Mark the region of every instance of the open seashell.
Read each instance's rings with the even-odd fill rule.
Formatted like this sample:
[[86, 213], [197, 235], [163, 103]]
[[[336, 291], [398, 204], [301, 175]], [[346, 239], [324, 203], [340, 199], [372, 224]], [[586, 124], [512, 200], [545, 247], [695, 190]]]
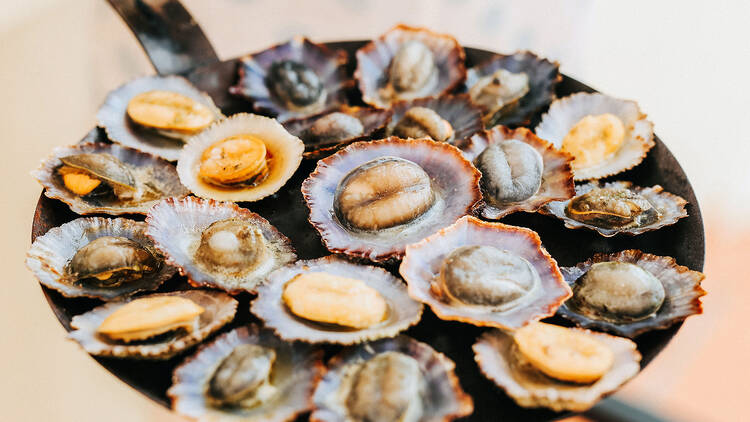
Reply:
[[558, 309], [558, 314], [585, 328], [611, 332], [616, 335], [633, 338], [647, 331], [666, 328], [691, 316], [702, 313], [700, 297], [706, 294], [700, 285], [705, 276], [701, 273], [677, 264], [673, 258], [653, 255], [636, 250], [626, 250], [612, 254], [597, 254], [592, 258], [574, 267], [562, 267], [561, 272], [573, 290], [573, 296]]
[[253, 114], [239, 113], [217, 123], [190, 140], [183, 150], [179, 158], [177, 169], [181, 182], [197, 196], [224, 201], [256, 201], [275, 193], [289, 180], [301, 163], [304, 146], [301, 140], [290, 134], [274, 119]]
[[[162, 360], [167, 359], [200, 342], [232, 320], [237, 309], [237, 301], [223, 292], [196, 290], [188, 290], [154, 294], [105, 304], [83, 314], [73, 317], [71, 324], [73, 330], [67, 336], [76, 341], [91, 355], [124, 358], [153, 359]], [[138, 322], [134, 315], [146, 319], [144, 323], [146, 327], [156, 327], [153, 336], [144, 339], [136, 338], [130, 341], [119, 339], [115, 340], [100, 333], [101, 325], [114, 313], [136, 300], [151, 299], [163, 300], [172, 297], [183, 300], [179, 304], [184, 308], [192, 302], [192, 306], [187, 306], [191, 319], [159, 321], [162, 313], [166, 317], [182, 316], [172, 309], [168, 312], [160, 312], [157, 306], [140, 306], [133, 315], [124, 315], [121, 322], [127, 326]], [[191, 310], [199, 307], [197, 315]]]
[[[169, 161], [176, 161], [187, 138], [198, 133], [224, 116], [208, 95], [194, 87], [187, 79], [177, 76], [149, 76], [135, 79], [123, 85], [109, 94], [97, 113], [98, 124], [105, 129], [108, 137], [113, 141], [129, 147], [153, 154]], [[136, 122], [152, 122], [149, 127]], [[147, 94], [159, 98], [146, 98]], [[193, 123], [189, 125], [183, 125], [187, 122]], [[139, 107], [134, 111], [135, 104]]]
[[205, 345], [175, 369], [172, 384], [167, 393], [171, 400], [173, 409], [179, 414], [203, 421], [279, 422], [293, 420], [298, 414], [311, 410], [313, 391], [324, 370], [320, 352], [303, 343], [288, 343], [281, 340], [269, 331], [260, 329], [256, 324], [237, 328], [218, 337], [210, 343]]
[[27, 253], [26, 264], [42, 285], [56, 290], [67, 297], [90, 297], [105, 300], [121, 299], [141, 291], [155, 290], [176, 272], [176, 268], [168, 265], [147, 236], [145, 223], [122, 218], [109, 219], [97, 217], [77, 219], [54, 228], [36, 239]]
[[539, 138], [526, 128], [511, 129], [505, 126], [499, 125], [490, 130], [475, 134], [457, 145], [463, 151], [466, 158], [472, 161], [482, 174], [481, 184], [483, 199], [475, 208], [482, 217], [495, 220], [516, 211], [535, 212], [548, 203], [571, 198], [575, 193], [573, 177], [570, 167], [571, 156], [556, 149], [549, 143]]
[[97, 143], [84, 143], [68, 147], [58, 147], [32, 174], [45, 188], [45, 195], [51, 198], [61, 200], [70, 206], [71, 210], [79, 214], [105, 213], [115, 215], [136, 213], [145, 214], [152, 205], [165, 197], [184, 197], [190, 192], [181, 184], [174, 167], [167, 162], [149, 154], [115, 144]]
[[460, 141], [482, 130], [481, 110], [471, 102], [467, 95], [446, 95], [439, 97], [422, 98], [413, 100], [395, 102], [392, 107], [393, 115], [387, 127], [387, 135], [393, 135], [405, 138], [426, 138], [456, 144]]
[[252, 302], [251, 311], [286, 341], [300, 340], [312, 343], [322, 342], [344, 344], [353, 344], [385, 337], [391, 337], [417, 323], [421, 316], [423, 306], [410, 298], [402, 281], [382, 268], [355, 264], [334, 256], [330, 256], [313, 260], [300, 261], [295, 264], [279, 269], [268, 276], [266, 283], [258, 287], [258, 297]]
[[190, 284], [196, 287], [216, 287], [234, 294], [243, 291], [254, 292], [257, 285], [261, 283], [269, 273], [296, 260], [296, 256], [290, 240], [259, 215], [230, 203], [188, 197], [180, 200], [168, 199], [151, 208], [146, 220], [148, 224], [147, 233], [153, 240], [157, 248], [166, 256], [168, 262], [180, 268], [180, 273], [187, 276]]
[[[309, 220], [320, 233], [323, 241], [329, 251], [380, 261], [402, 256], [406, 245], [418, 241], [455, 221], [461, 216], [466, 214], [480, 197], [478, 185], [479, 173], [454, 146], [425, 139], [409, 140], [391, 137], [383, 140], [354, 143], [331, 156], [319, 161], [315, 171], [303, 182], [302, 193], [311, 212]], [[362, 197], [357, 194], [361, 186], [370, 192]]]
[[332, 51], [323, 45], [314, 43], [304, 37], [296, 36], [289, 41], [241, 58], [238, 68], [239, 77], [236, 84], [228, 89], [230, 93], [244, 98], [252, 102], [256, 111], [273, 115], [281, 122], [294, 118], [301, 118], [333, 109], [347, 103], [346, 91], [353, 83], [346, 73], [347, 53], [342, 50]]
[[356, 51], [357, 67], [355, 74], [364, 102], [379, 108], [387, 108], [395, 101], [442, 95], [451, 91], [464, 81], [466, 75], [464, 50], [451, 35], [434, 33], [428, 29], [398, 25]]
[[[513, 333], [496, 330], [485, 332], [473, 346], [476, 361], [482, 373], [500, 387], [519, 405], [525, 407], [546, 407], [556, 411], [583, 411], [589, 409], [602, 398], [612, 393], [639, 372], [641, 356], [632, 340], [576, 328], [567, 328], [541, 323], [534, 323]], [[582, 375], [596, 369], [596, 379], [584, 379]], [[569, 349], [575, 349], [585, 348], [585, 353], [564, 353]], [[532, 338], [519, 343], [519, 334]], [[524, 351], [521, 346], [526, 346], [529, 342], [531, 351]], [[565, 380], [560, 378], [576, 379], [576, 381]]]
[[530, 52], [518, 52], [511, 55], [497, 55], [468, 70], [465, 84], [474, 102], [485, 109], [483, 121], [488, 128], [500, 124], [510, 126], [527, 125], [536, 113], [548, 106], [555, 97], [555, 88], [561, 80], [558, 63], [540, 57]]
[[454, 372], [455, 366], [454, 362], [428, 345], [405, 336], [400, 336], [360, 345], [346, 350], [329, 361], [329, 370], [317, 386], [314, 396], [315, 409], [309, 419], [315, 422], [343, 422], [357, 420], [388, 422], [405, 421], [450, 421], [473, 413], [473, 400], [463, 390]]
[[603, 236], [610, 237], [620, 233], [636, 235], [676, 223], [680, 219], [688, 215], [685, 207], [687, 203], [682, 197], [663, 191], [662, 186], [639, 187], [625, 181], [615, 181], [602, 184], [598, 180], [576, 186], [576, 196], [569, 200], [551, 202], [541, 211], [563, 220], [567, 228], [575, 229], [583, 227], [596, 231]]
[[556, 262], [542, 246], [539, 236], [533, 230], [497, 223], [484, 222], [474, 217], [465, 216], [451, 226], [443, 229], [419, 242], [408, 246], [399, 270], [408, 285], [409, 296], [428, 305], [440, 319], [460, 321], [480, 326], [490, 326], [502, 328], [518, 328], [529, 322], [553, 315], [562, 302], [571, 296], [571, 291], [564, 281]]
[[572, 165], [575, 181], [604, 178], [632, 168], [641, 163], [650, 149], [655, 145], [653, 138], [653, 123], [648, 120], [636, 102], [617, 99], [598, 93], [577, 93], [567, 97], [554, 101], [535, 130], [537, 136], [550, 142], [557, 148], [570, 153], [574, 158]]
[[365, 107], [357, 107], [343, 106], [335, 110], [319, 114], [308, 118], [289, 120], [282, 125], [293, 135], [303, 140], [305, 144], [304, 158], [316, 159], [329, 155], [344, 146], [356, 141], [366, 139], [381, 134], [382, 130], [390, 120], [393, 112], [389, 110], [384, 110]]

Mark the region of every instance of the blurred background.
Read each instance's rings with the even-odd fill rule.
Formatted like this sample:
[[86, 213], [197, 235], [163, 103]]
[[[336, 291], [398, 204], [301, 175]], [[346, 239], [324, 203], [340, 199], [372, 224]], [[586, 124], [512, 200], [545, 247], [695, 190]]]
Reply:
[[[750, 136], [747, 131], [750, 55], [749, 3], [740, 0], [715, 2], [633, 0], [626, 2], [537, 0], [521, 2], [497, 0], [324, 0], [320, 1], [187, 0], [183, 2], [209, 36], [221, 59], [259, 50], [300, 33], [319, 41], [372, 38], [399, 22], [422, 25], [455, 35], [462, 44], [503, 52], [527, 49], [560, 62], [561, 71], [610, 95], [637, 100], [655, 123], [657, 132], [683, 166], [699, 196], [707, 231], [705, 316], [689, 319], [669, 346], [640, 375], [615, 396], [654, 411], [668, 420], [701, 421], [746, 420], [743, 404], [748, 394], [750, 331], [746, 327], [750, 305], [746, 239], [750, 239], [750, 165]], [[76, 143], [95, 123], [94, 114], [108, 91], [135, 77], [154, 72], [126, 26], [104, 0], [3, 0], [0, 9], [0, 131], [2, 142], [2, 257], [7, 264], [0, 301], [0, 374], [0, 419], [11, 421], [174, 421], [181, 420], [108, 374], [66, 337], [50, 310], [35, 279], [23, 266], [34, 208], [41, 188], [28, 174], [56, 146]]]

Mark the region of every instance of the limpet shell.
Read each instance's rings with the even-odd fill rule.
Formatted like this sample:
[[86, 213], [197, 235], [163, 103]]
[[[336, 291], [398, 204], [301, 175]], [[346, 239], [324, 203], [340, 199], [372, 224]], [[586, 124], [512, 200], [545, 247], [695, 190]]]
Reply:
[[[336, 109], [303, 119], [295, 119], [287, 121], [283, 123], [284, 127], [293, 135], [303, 140], [305, 144], [305, 150], [304, 157], [310, 159], [318, 159], [328, 155], [349, 144], [356, 141], [366, 139], [381, 133], [382, 130], [391, 119], [393, 112], [389, 110], [376, 109], [368, 107], [348, 106], [343, 106]], [[340, 112], [355, 117], [362, 123], [363, 131], [361, 135], [331, 142], [317, 142], [306, 138], [306, 131], [313, 126], [315, 122], [333, 112]]]
[[631, 322], [615, 323], [591, 318], [577, 312], [569, 306], [570, 301], [562, 304], [558, 310], [558, 314], [584, 328], [610, 332], [620, 336], [633, 338], [645, 332], [660, 329], [665, 329], [685, 319], [690, 316], [702, 313], [701, 297], [706, 294], [700, 284], [706, 276], [698, 271], [693, 271], [677, 264], [674, 258], [654, 255], [637, 250], [626, 250], [611, 254], [598, 254], [574, 267], [562, 267], [561, 271], [565, 280], [572, 288], [578, 279], [584, 275], [594, 263], [605, 262], [624, 262], [637, 265], [655, 276], [662, 284], [666, 293], [664, 301], [660, 308], [651, 316], [642, 320]]
[[[330, 251], [368, 259], [376, 262], [402, 257], [406, 245], [416, 242], [450, 224], [468, 213], [481, 196], [478, 185], [480, 173], [462, 155], [459, 150], [448, 144], [425, 139], [410, 140], [392, 137], [381, 140], [354, 143], [318, 162], [315, 171], [302, 183], [302, 192], [310, 212], [309, 220], [320, 233], [324, 244]], [[382, 157], [395, 157], [408, 160], [420, 166], [431, 179], [432, 187], [438, 198], [429, 210], [412, 222], [374, 232], [367, 232], [350, 229], [340, 222], [334, 211], [335, 194], [341, 180], [351, 171], [366, 163]]]
[[[252, 102], [255, 110], [261, 113], [268, 113], [276, 117], [278, 121], [283, 122], [293, 118], [302, 118], [336, 108], [347, 103], [346, 90], [353, 85], [353, 80], [349, 79], [346, 71], [347, 53], [342, 50], [331, 50], [324, 45], [315, 43], [302, 36], [296, 36], [287, 42], [270, 47], [262, 51], [242, 57], [238, 66], [238, 79], [236, 84], [228, 89], [230, 93], [244, 98]], [[314, 72], [322, 85], [324, 100], [301, 109], [291, 110], [281, 101], [267, 84], [267, 77], [273, 64], [286, 60], [301, 63]]]
[[[451, 91], [462, 83], [466, 77], [465, 54], [463, 49], [454, 37], [449, 35], [436, 33], [426, 28], [411, 27], [406, 25], [398, 25], [387, 32], [356, 51], [357, 67], [355, 74], [364, 102], [379, 108], [388, 108], [394, 100], [408, 100], [417, 98], [442, 95]], [[433, 54], [437, 74], [434, 83], [428, 85], [406, 97], [402, 96], [397, 98], [381, 98], [380, 91], [389, 83], [387, 73], [392, 61], [402, 45], [411, 40], [419, 41], [427, 47]]]
[[[152, 241], [146, 235], [146, 224], [123, 218], [110, 219], [98, 217], [79, 218], [52, 229], [36, 239], [27, 253], [26, 265], [43, 285], [56, 290], [66, 297], [87, 297], [98, 298], [106, 301], [120, 299], [142, 291], [155, 290], [165, 281], [173, 276], [177, 269], [165, 262], [154, 246]], [[101, 287], [74, 285], [61, 281], [67, 265], [79, 249], [96, 239], [105, 236], [118, 236], [127, 238], [136, 242], [151, 253], [160, 263], [158, 270], [139, 279], [127, 282], [115, 287]]]
[[109, 139], [117, 143], [158, 156], [169, 161], [176, 161], [184, 145], [182, 141], [169, 138], [138, 127], [129, 118], [126, 111], [130, 100], [138, 94], [154, 90], [161, 90], [174, 92], [188, 97], [204, 105], [214, 112], [217, 120], [223, 117], [222, 113], [215, 105], [210, 96], [199, 90], [183, 77], [170, 75], [171, 76], [148, 76], [135, 79], [121, 86], [108, 94], [104, 102], [97, 112], [98, 125], [104, 128]]
[[[422, 305], [410, 298], [402, 281], [382, 268], [355, 264], [335, 256], [328, 256], [322, 258], [304, 261], [282, 268], [270, 274], [265, 283], [258, 288], [258, 297], [252, 302], [251, 311], [262, 320], [282, 338], [287, 341], [298, 340], [313, 343], [322, 343], [353, 344], [385, 337], [391, 337], [417, 323], [421, 317]], [[282, 296], [285, 285], [297, 275], [310, 272], [323, 272], [339, 276], [361, 280], [376, 291], [385, 299], [388, 307], [386, 319], [374, 326], [361, 329], [353, 329], [333, 326], [305, 320], [291, 313], [283, 301]]]
[[[538, 234], [529, 229], [497, 223], [485, 222], [470, 216], [464, 216], [451, 226], [445, 228], [417, 243], [407, 246], [399, 271], [407, 282], [409, 295], [415, 299], [428, 305], [439, 318], [447, 320], [455, 320], [479, 326], [490, 326], [502, 328], [518, 328], [529, 322], [553, 315], [559, 306], [573, 293], [564, 281], [556, 262], [542, 246]], [[525, 293], [513, 306], [500, 311], [477, 305], [468, 305], [438, 297], [432, 284], [438, 278], [444, 261], [448, 255], [460, 246], [484, 245], [507, 251], [524, 259], [531, 265], [539, 277], [539, 285]]]
[[[196, 287], [212, 287], [219, 288], [233, 294], [243, 291], [253, 292], [269, 273], [296, 260], [296, 256], [291, 241], [266, 220], [259, 215], [232, 203], [220, 202], [192, 197], [181, 199], [168, 199], [157, 204], [150, 211], [146, 219], [148, 226], [146, 232], [153, 240], [156, 246], [166, 257], [168, 262], [179, 268], [181, 274], [187, 276], [190, 284]], [[230, 218], [239, 219], [259, 228], [264, 238], [268, 254], [264, 255], [263, 262], [249, 272], [238, 275], [229, 274], [213, 271], [197, 263], [194, 257], [204, 230], [214, 222]]]
[[191, 333], [182, 333], [176, 337], [145, 344], [129, 344], [110, 342], [97, 335], [97, 330], [100, 324], [110, 315], [133, 298], [124, 301], [112, 302], [97, 307], [85, 313], [74, 316], [71, 322], [71, 326], [74, 330], [69, 333], [68, 337], [78, 342], [84, 350], [93, 355], [110, 357], [165, 360], [200, 342], [229, 322], [234, 318], [238, 302], [230, 296], [223, 292], [199, 290], [185, 290], [137, 297], [140, 298], [166, 295], [170, 296], [175, 295], [188, 299], [203, 307], [205, 311], [199, 316], [198, 325]]
[[571, 198], [576, 193], [570, 163], [572, 159], [569, 154], [559, 151], [549, 143], [538, 137], [528, 129], [524, 128], [511, 129], [505, 126], [499, 125], [492, 129], [478, 133], [456, 146], [464, 152], [465, 157], [473, 162], [488, 146], [508, 140], [516, 140], [524, 143], [532, 147], [541, 155], [543, 163], [542, 181], [539, 190], [532, 196], [524, 201], [503, 205], [491, 203], [484, 199], [474, 208], [478, 214], [487, 219], [496, 220], [516, 211], [535, 212], [551, 201], [557, 201]]
[[646, 119], [646, 115], [640, 109], [637, 102], [613, 98], [600, 93], [588, 93], [580, 92], [554, 101], [543, 116], [541, 121], [535, 129], [536, 135], [550, 142], [557, 148], [562, 148], [563, 139], [580, 120], [589, 115], [597, 115], [609, 113], [620, 119], [625, 129], [625, 139], [619, 149], [596, 166], [574, 170], [574, 180], [578, 181], [582, 180], [597, 179], [617, 174], [630, 169], [641, 163], [651, 148], [655, 145], [652, 122]]
[[506, 55], [498, 54], [476, 66], [468, 69], [465, 85], [468, 90], [482, 78], [493, 74], [500, 69], [504, 69], [513, 73], [525, 73], [529, 79], [529, 91], [519, 100], [517, 105], [506, 113], [493, 115], [485, 114], [484, 120], [488, 128], [500, 124], [510, 126], [518, 126], [527, 125], [536, 113], [548, 106], [556, 97], [555, 88], [562, 78], [559, 72], [559, 63], [540, 57], [527, 51]]
[[[245, 113], [238, 113], [216, 123], [188, 141], [181, 153], [177, 165], [177, 171], [181, 182], [197, 196], [223, 201], [257, 201], [278, 191], [292, 176], [301, 163], [304, 146], [301, 140], [290, 134], [275, 120], [267, 117]], [[198, 174], [201, 162], [201, 156], [205, 150], [215, 143], [237, 135], [252, 135], [262, 140], [271, 158], [268, 162], [268, 174], [259, 184], [229, 189], [216, 187], [201, 180]]]
[[[288, 343], [281, 340], [270, 332], [254, 324], [240, 327], [219, 336], [213, 341], [200, 347], [196, 353], [187, 359], [174, 370], [173, 383], [166, 393], [172, 402], [172, 408], [179, 414], [202, 421], [222, 422], [227, 421], [263, 422], [268, 421], [288, 421], [312, 408], [312, 396], [314, 389], [324, 370], [321, 360], [322, 353], [303, 343]], [[272, 377], [272, 384], [279, 389], [271, 401], [249, 409], [238, 407], [214, 407], [206, 398], [207, 385], [222, 361], [238, 346], [246, 344], [254, 344], [272, 348], [277, 352]]]
[[458, 95], [446, 95], [438, 97], [420, 98], [420, 99], [395, 102], [392, 106], [393, 115], [387, 127], [387, 135], [392, 135], [395, 128], [404, 116], [408, 110], [414, 107], [422, 107], [430, 109], [434, 111], [450, 124], [454, 132], [453, 138], [447, 142], [455, 145], [465, 138], [467, 138], [483, 129], [481, 118], [481, 109], [470, 101], [467, 95], [462, 94]]
[[449, 421], [472, 414], [474, 408], [472, 398], [464, 392], [454, 371], [456, 366], [453, 361], [427, 344], [415, 340], [406, 336], [402, 335], [397, 337], [362, 344], [346, 350], [329, 361], [328, 371], [317, 386], [314, 396], [315, 409], [309, 419], [315, 422], [345, 422], [350, 420], [345, 402], [347, 397], [343, 395], [341, 390], [351, 383], [352, 366], [366, 361], [382, 353], [389, 352], [402, 353], [415, 359], [418, 363], [429, 389], [423, 398], [424, 413], [420, 421]]
[[576, 384], [554, 380], [542, 374], [527, 363], [519, 363], [518, 355], [512, 333], [499, 330], [485, 332], [473, 346], [476, 361], [482, 373], [502, 389], [519, 405], [525, 407], [546, 407], [558, 412], [566, 410], [580, 412], [588, 409], [602, 398], [612, 393], [639, 372], [641, 356], [634, 342], [628, 339], [576, 328], [569, 328], [589, 335], [609, 347], [614, 354], [614, 362], [611, 368], [598, 380], [590, 384]]
[[[147, 153], [115, 144], [96, 142], [88, 142], [66, 147], [58, 147], [54, 149], [52, 155], [44, 161], [32, 174], [45, 188], [45, 196], [60, 200], [68, 204], [72, 211], [82, 215], [100, 213], [115, 215], [126, 214], [145, 214], [149, 208], [162, 199], [168, 197], [185, 197], [189, 192], [181, 183], [174, 167], [166, 161]], [[105, 153], [114, 156], [126, 165], [133, 171], [139, 185], [152, 190], [161, 192], [160, 196], [155, 198], [150, 197], [140, 201], [124, 202], [113, 196], [85, 198], [75, 194], [67, 188], [57, 170], [63, 164], [60, 158], [72, 155], [86, 153]]]
[[[674, 224], [680, 219], [688, 216], [685, 207], [688, 203], [683, 198], [665, 191], [659, 184], [651, 187], [644, 187], [634, 186], [631, 182], [623, 181], [618, 181], [602, 183], [597, 180], [576, 186], [574, 197], [566, 201], [556, 201], [548, 203], [541, 211], [542, 213], [552, 215], [562, 220], [566, 228], [575, 229], [584, 227], [595, 231], [605, 237], [610, 237], [620, 233], [631, 235], [636, 235]], [[611, 229], [598, 227], [593, 225], [575, 220], [567, 216], [565, 209], [570, 201], [596, 188], [623, 188], [628, 189], [646, 198], [661, 215], [659, 219], [651, 224], [640, 227], [630, 228], [615, 228]]]

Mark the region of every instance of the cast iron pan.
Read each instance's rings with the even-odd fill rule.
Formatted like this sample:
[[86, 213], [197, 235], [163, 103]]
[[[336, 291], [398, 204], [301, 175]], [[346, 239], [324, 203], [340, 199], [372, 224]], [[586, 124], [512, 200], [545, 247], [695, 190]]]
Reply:
[[[608, 253], [633, 248], [654, 254], [675, 257], [678, 263], [694, 270], [702, 270], [704, 261], [704, 230], [696, 198], [683, 170], [664, 144], [656, 137], [656, 145], [639, 166], [616, 177], [644, 186], [658, 184], [687, 200], [689, 217], [672, 226], [634, 237], [622, 236], [607, 239], [592, 231], [565, 229], [561, 221], [537, 214], [517, 213], [503, 219], [504, 223], [528, 227], [538, 232], [546, 248], [561, 266], [572, 266], [598, 252]], [[228, 95], [227, 88], [235, 82], [237, 59], [220, 61], [207, 39], [194, 20], [178, 1], [108, 0], [137, 36], [159, 74], [177, 73], [186, 76], [200, 89], [209, 93], [226, 115], [251, 110], [248, 103]], [[480, 374], [474, 361], [471, 345], [485, 329], [466, 324], [439, 320], [426, 306], [422, 321], [406, 333], [428, 343], [454, 360], [462, 386], [474, 398], [475, 410], [469, 421], [506, 420], [540, 421], [560, 418], [566, 415], [543, 409], [524, 409], [519, 407], [493, 384]], [[266, 218], [293, 241], [301, 260], [328, 255], [317, 233], [307, 221], [308, 211], [300, 192], [301, 183], [314, 168], [315, 161], [305, 160], [294, 176], [279, 193], [261, 201], [243, 205]], [[186, 356], [182, 355], [165, 362], [155, 362], [105, 358], [94, 358], [117, 377], [161, 405], [169, 407], [166, 391], [170, 385], [172, 370]], [[33, 219], [32, 240], [52, 228], [78, 217], [65, 204], [41, 195]], [[82, 298], [66, 299], [55, 291], [42, 287], [51, 308], [63, 326], [69, 331], [71, 318], [101, 304], [95, 300]], [[642, 366], [648, 364], [668, 343], [681, 326], [679, 324], [669, 329], [644, 334], [637, 339], [638, 347], [643, 356]], [[587, 414], [591, 417], [618, 421], [616, 413], [622, 414], [622, 404], [609, 399], [602, 402]], [[250, 296], [244, 293], [238, 297], [241, 303], [234, 323], [225, 330], [256, 320], [248, 311]], [[558, 97], [579, 91], [594, 92], [591, 88], [569, 77], [564, 77], [557, 90]], [[328, 42], [329, 48], [346, 50], [350, 57], [349, 72], [354, 70], [354, 53], [365, 41]], [[490, 56], [492, 52], [466, 47], [467, 65], [471, 66]], [[176, 276], [164, 285], [161, 290], [188, 288], [184, 278]], [[108, 142], [103, 130], [94, 128], [82, 140]], [[361, 102], [358, 92], [351, 92], [353, 104]], [[329, 355], [338, 351], [336, 346], [327, 349]], [[564, 320], [553, 318], [556, 323], [569, 326]], [[131, 216], [142, 221], [143, 216]]]

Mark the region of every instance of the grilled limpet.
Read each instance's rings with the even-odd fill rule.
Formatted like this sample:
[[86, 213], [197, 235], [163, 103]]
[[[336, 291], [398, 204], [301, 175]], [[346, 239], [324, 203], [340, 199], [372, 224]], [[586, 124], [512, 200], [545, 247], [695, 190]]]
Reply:
[[636, 250], [627, 250], [612, 254], [600, 254], [574, 267], [564, 267], [560, 270], [573, 291], [573, 296], [558, 309], [558, 314], [585, 328], [607, 331], [617, 335], [633, 338], [647, 331], [666, 328], [693, 315], [702, 313], [700, 297], [706, 294], [700, 285], [705, 276], [701, 273], [677, 264], [673, 258], [653, 255]]
[[329, 256], [320, 259], [301, 261], [278, 270], [269, 275], [266, 282], [258, 288], [258, 297], [252, 302], [251, 311], [262, 320], [282, 338], [288, 341], [299, 340], [314, 343], [320, 342], [344, 344], [353, 344], [375, 339], [392, 336], [418, 322], [421, 316], [422, 306], [410, 298], [402, 281], [381, 268], [355, 264], [334, 256]]
[[537, 136], [550, 142], [556, 147], [571, 154], [574, 158], [572, 165], [575, 181], [597, 179], [613, 175], [632, 168], [639, 164], [654, 145], [653, 134], [653, 125], [635, 102], [617, 99], [598, 93], [577, 93], [567, 97], [554, 101], [535, 130]]
[[311, 421], [322, 422], [369, 421], [389, 422], [448, 421], [473, 413], [473, 401], [462, 389], [454, 372], [455, 364], [451, 360], [428, 345], [404, 336], [399, 336], [363, 344], [346, 350], [329, 361], [329, 369], [316, 388], [314, 396], [315, 409], [310, 417]]
[[379, 108], [387, 108], [395, 101], [442, 95], [449, 92], [465, 80], [466, 72], [464, 62], [465, 54], [463, 49], [455, 39], [448, 35], [435, 33], [427, 29], [398, 25], [358, 50], [356, 54], [357, 58], [357, 68], [355, 73], [364, 102]]
[[560, 304], [572, 295], [570, 289], [563, 280], [555, 260], [543, 249], [538, 235], [529, 229], [501, 224], [484, 222], [474, 217], [467, 216], [459, 219], [456, 223], [417, 243], [408, 246], [399, 270], [408, 285], [409, 295], [416, 300], [428, 304], [439, 318], [464, 322], [480, 326], [492, 326], [502, 328], [518, 328], [532, 321], [553, 315]]
[[91, 355], [124, 358], [153, 359], [162, 360], [167, 359], [198, 343], [233, 319], [238, 302], [223, 292], [194, 290], [153, 294], [116, 302], [110, 302], [85, 313], [74, 317], [71, 322], [72, 331], [67, 336], [76, 341]]
[[224, 201], [257, 201], [278, 191], [291, 177], [301, 163], [304, 146], [301, 140], [290, 134], [274, 119], [253, 114], [239, 113], [217, 123], [191, 139], [180, 154], [177, 169], [181, 182], [197, 196]]
[[573, 229], [584, 227], [596, 231], [603, 236], [608, 237], [621, 233], [636, 235], [670, 225], [687, 216], [685, 206], [687, 202], [681, 197], [664, 191], [661, 186], [644, 187], [634, 186], [631, 182], [621, 181], [603, 183], [595, 181], [575, 186], [576, 196], [566, 201], [557, 201], [548, 203], [543, 211], [564, 221], [566, 227]]
[[223, 116], [210, 97], [192, 85], [187, 79], [177, 76], [149, 76], [135, 79], [110, 92], [97, 113], [98, 124], [105, 129], [108, 138], [117, 143], [155, 155], [170, 161], [176, 161], [183, 146], [187, 139], [205, 129]]
[[310, 221], [320, 233], [326, 246], [330, 251], [380, 261], [401, 256], [406, 245], [417, 241], [452, 223], [461, 216], [466, 214], [479, 198], [478, 172], [461, 154], [459, 150], [448, 144], [425, 139], [409, 140], [391, 137], [383, 140], [367, 142], [357, 142], [318, 162], [316, 169], [303, 183], [302, 190], [306, 202], [311, 211]]
[[51, 198], [60, 200], [68, 204], [73, 211], [79, 214], [105, 213], [114, 215], [135, 213], [144, 214], [153, 204], [166, 197], [182, 197], [188, 194], [187, 190], [180, 182], [174, 167], [167, 162], [149, 154], [115, 144], [87, 142], [68, 147], [58, 147], [32, 174], [45, 188], [45, 195]]
[[446, 95], [438, 97], [420, 98], [420, 99], [395, 102], [391, 108], [393, 115], [386, 129], [387, 134], [407, 139], [428, 138], [440, 142], [454, 144], [482, 130], [481, 109], [474, 105], [466, 95]]
[[549, 143], [539, 138], [526, 128], [510, 129], [505, 126], [499, 125], [489, 130], [476, 134], [457, 145], [463, 151], [466, 158], [470, 159], [482, 174], [480, 185], [482, 189], [483, 200], [474, 209], [483, 217], [489, 219], [499, 219], [508, 214], [519, 211], [534, 212], [550, 202], [572, 197], [574, 193], [574, 183], [570, 166], [571, 156], [556, 149]]
[[312, 407], [311, 399], [315, 385], [322, 373], [321, 351], [302, 343], [286, 343], [267, 330], [262, 330], [255, 324], [237, 328], [218, 337], [210, 343], [203, 346], [174, 370], [173, 383], [167, 392], [172, 402], [172, 407], [177, 413], [202, 420], [277, 422], [287, 421]]
[[168, 199], [157, 204], [150, 211], [147, 217], [147, 233], [153, 240], [156, 247], [167, 257], [167, 261], [178, 267], [192, 285], [198, 287], [204, 286], [220, 288], [234, 294], [243, 291], [253, 292], [269, 273], [296, 260], [296, 255], [289, 239], [262, 217], [232, 203], [220, 202], [192, 197], [181, 199]]
[[144, 223], [122, 218], [108, 219], [97, 217], [77, 219], [54, 228], [36, 239], [27, 253], [26, 265], [43, 285], [56, 290], [67, 297], [91, 297], [107, 300], [121, 299], [141, 291], [155, 290], [176, 272], [176, 268], [167, 264], [146, 235], [146, 227]]
[[348, 55], [342, 50], [332, 51], [323, 45], [315, 43], [304, 37], [296, 36], [289, 41], [241, 58], [238, 68], [238, 79], [236, 84], [228, 89], [230, 93], [244, 98], [252, 102], [255, 111], [275, 116], [278, 121], [283, 122], [293, 118], [303, 118], [336, 108], [347, 103], [346, 91], [354, 82], [348, 78], [345, 67]]
[[476, 361], [482, 373], [500, 387], [519, 405], [525, 407], [546, 407], [556, 411], [585, 411], [605, 396], [612, 393], [639, 372], [641, 356], [632, 340], [576, 328], [569, 328], [537, 322], [533, 322], [513, 332], [494, 330], [484, 333], [473, 347]]

